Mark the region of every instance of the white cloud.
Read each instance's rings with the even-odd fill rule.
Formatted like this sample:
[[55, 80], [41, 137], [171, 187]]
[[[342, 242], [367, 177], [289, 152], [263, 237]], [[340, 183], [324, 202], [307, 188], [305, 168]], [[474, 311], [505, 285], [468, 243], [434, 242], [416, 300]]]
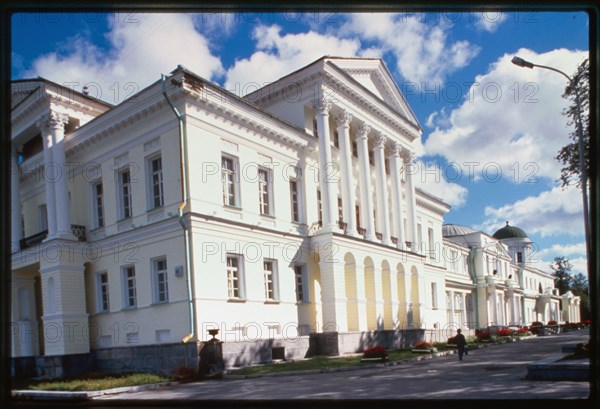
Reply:
[[426, 192], [438, 197], [448, 204], [454, 207], [459, 207], [465, 203], [468, 195], [468, 190], [464, 187], [458, 184], [447, 181], [444, 177], [443, 170], [437, 163], [429, 162], [416, 161], [414, 170], [413, 179], [415, 186]]
[[[360, 56], [360, 41], [352, 39], [339, 39], [334, 36], [310, 31], [303, 33], [281, 35], [281, 28], [277, 25], [259, 25], [253, 32], [253, 37], [256, 42], [257, 51], [248, 58], [237, 60], [228, 70], [226, 75], [225, 88], [238, 94], [243, 95], [256, 89], [256, 85], [263, 86], [280, 78], [312, 62], [325, 55], [348, 57]], [[368, 53], [373, 54], [377, 49], [368, 49]]]
[[538, 234], [542, 237], [560, 235], [564, 234], [574, 236], [583, 235], [583, 219], [581, 193], [577, 188], [568, 188], [563, 190], [559, 187], [554, 187], [549, 191], [545, 191], [536, 196], [531, 196], [500, 207], [487, 206], [485, 210], [486, 222], [475, 228], [490, 232], [494, 232], [499, 225], [503, 225], [505, 220], [509, 221], [511, 225], [517, 226], [524, 230], [528, 235]]
[[420, 83], [428, 83], [443, 82], [448, 75], [465, 66], [478, 54], [480, 48], [466, 41], [449, 42], [448, 37], [448, 31], [452, 26], [445, 22], [432, 24], [427, 22], [424, 14], [415, 14], [357, 13], [349, 15], [349, 21], [342, 26], [338, 32], [342, 35], [358, 35], [365, 39], [378, 42], [381, 49], [392, 54], [396, 60], [397, 69], [405, 80]]
[[[569, 142], [568, 134], [572, 131], [562, 113], [568, 102], [562, 97], [567, 81], [555, 72], [539, 68], [531, 69], [518, 67], [511, 63], [513, 55], [505, 54], [496, 61], [484, 75], [478, 75], [461, 105], [449, 113], [442, 112], [432, 118], [438, 126], [443, 126], [446, 120], [450, 126], [437, 127], [428, 137], [425, 143], [426, 153], [430, 155], [442, 155], [449, 161], [461, 164], [468, 160], [483, 164], [494, 162], [502, 169], [503, 176], [517, 183], [525, 181], [527, 175], [534, 177], [558, 178], [561, 166], [554, 158], [561, 147]], [[588, 56], [588, 52], [560, 49], [541, 54], [522, 48], [516, 54], [527, 60], [560, 69], [570, 74], [582, 60]], [[515, 170], [515, 166], [521, 171], [518, 175]]]
[[493, 33], [499, 28], [500, 24], [506, 20], [507, 16], [505, 13], [494, 11], [489, 12], [473, 13], [473, 16], [475, 20], [475, 26], [478, 30]]
[[211, 54], [206, 38], [195, 30], [192, 17], [184, 14], [136, 14], [133, 19], [126, 20], [109, 18], [110, 31], [105, 34], [110, 46], [106, 51], [97, 47], [84, 37], [80, 36], [66, 40], [64, 53], [53, 52], [37, 58], [32, 64], [32, 68], [25, 73], [24, 77], [40, 76], [61, 84], [76, 83], [75, 89], [81, 90], [84, 84], [96, 83], [100, 86], [88, 86], [91, 95], [115, 104], [159, 79], [161, 74], [170, 72], [179, 64], [202, 76], [210, 79], [223, 73], [223, 68], [219, 59]]

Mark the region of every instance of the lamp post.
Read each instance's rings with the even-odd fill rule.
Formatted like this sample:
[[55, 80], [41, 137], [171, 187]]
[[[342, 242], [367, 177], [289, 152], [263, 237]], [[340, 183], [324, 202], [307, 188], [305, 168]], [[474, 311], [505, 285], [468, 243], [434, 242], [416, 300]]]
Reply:
[[581, 175], [581, 185], [583, 201], [584, 227], [586, 247], [586, 257], [589, 262], [590, 240], [590, 228], [588, 207], [587, 186], [587, 177], [585, 165], [585, 154], [583, 134], [583, 129], [581, 119], [581, 107], [579, 93], [576, 84], [572, 84], [574, 80], [564, 72], [552, 67], [532, 63], [516, 56], [510, 61], [514, 64], [518, 66], [532, 69], [536, 67], [547, 69], [558, 73], [566, 77], [570, 84], [574, 85], [575, 92], [576, 112], [576, 120], [577, 124], [576, 128], [578, 140], [580, 173]]

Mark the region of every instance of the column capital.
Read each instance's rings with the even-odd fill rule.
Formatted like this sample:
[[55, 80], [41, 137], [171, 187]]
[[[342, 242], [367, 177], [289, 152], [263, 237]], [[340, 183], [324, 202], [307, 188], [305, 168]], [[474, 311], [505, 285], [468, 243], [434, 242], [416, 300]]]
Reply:
[[350, 123], [352, 119], [352, 115], [345, 110], [344, 109], [341, 113], [336, 116], [336, 122], [338, 126], [338, 127], [343, 126], [349, 126]]
[[414, 153], [406, 149], [403, 149], [400, 153], [401, 158], [402, 158], [404, 163], [411, 163], [414, 159]]
[[313, 101], [313, 106], [317, 114], [326, 115], [328, 114], [331, 108], [331, 104], [328, 100], [328, 99], [323, 96], [319, 97]]
[[368, 124], [367, 125], [364, 121], [359, 127], [357, 137], [367, 139], [369, 132], [370, 134], [371, 128]]
[[67, 114], [61, 113], [54, 111], [49, 112], [51, 113], [41, 115], [37, 120], [36, 123], [37, 128], [41, 131], [52, 129], [57, 129], [64, 130], [64, 125], [68, 122], [69, 118]]
[[379, 148], [383, 148], [385, 147], [385, 143], [387, 140], [388, 139], [386, 135], [380, 131], [378, 132], [377, 132], [374, 139], [375, 143], [375, 147]]
[[400, 156], [401, 149], [402, 149], [400, 144], [396, 142], [393, 142], [391, 145], [391, 156], [398, 157]]

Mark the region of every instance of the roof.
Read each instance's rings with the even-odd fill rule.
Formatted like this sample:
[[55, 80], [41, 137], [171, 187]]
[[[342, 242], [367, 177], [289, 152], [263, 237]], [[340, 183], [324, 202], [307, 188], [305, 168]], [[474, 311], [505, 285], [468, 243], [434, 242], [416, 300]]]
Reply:
[[477, 231], [469, 227], [460, 225], [452, 224], [444, 224], [442, 227], [442, 232], [444, 237], [461, 236], [471, 234]]
[[505, 226], [494, 233], [493, 237], [500, 240], [504, 239], [517, 238], [528, 238], [525, 232], [521, 229], [515, 226], [510, 226], [508, 220]]

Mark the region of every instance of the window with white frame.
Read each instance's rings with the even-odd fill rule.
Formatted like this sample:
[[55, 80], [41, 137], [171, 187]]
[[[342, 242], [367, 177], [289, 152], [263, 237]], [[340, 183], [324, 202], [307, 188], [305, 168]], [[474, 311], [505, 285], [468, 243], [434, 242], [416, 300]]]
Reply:
[[291, 211], [292, 221], [297, 222], [301, 222], [300, 204], [300, 200], [299, 185], [297, 180], [292, 179], [289, 183], [290, 185], [290, 191]]
[[94, 226], [98, 228], [104, 227], [104, 220], [103, 197], [103, 185], [101, 181], [95, 182], [92, 187], [93, 189], [93, 199], [94, 221]]
[[149, 208], [152, 209], [164, 206], [163, 178], [162, 167], [162, 160], [160, 156], [154, 156], [156, 157], [149, 158], [147, 162], [148, 170], [148, 178], [149, 186], [148, 190], [150, 194], [149, 201]]
[[130, 173], [129, 169], [126, 169], [118, 172], [119, 203], [119, 213], [120, 219], [124, 219], [128, 218], [132, 216], [132, 207], [131, 188], [131, 184]]
[[230, 206], [239, 207], [239, 199], [237, 181], [238, 181], [237, 168], [237, 161], [235, 158], [227, 156], [222, 156], [222, 165], [221, 169], [222, 175], [223, 201], [224, 204]]
[[435, 259], [435, 248], [434, 237], [434, 233], [432, 228], [428, 228], [428, 254], [431, 259]]
[[265, 298], [268, 300], [279, 300], [278, 289], [277, 264], [276, 260], [266, 259], [263, 262], [264, 281], [265, 293]]
[[243, 259], [241, 255], [233, 254], [227, 254], [227, 273], [228, 295], [229, 299], [244, 299], [244, 287], [243, 264]]
[[259, 201], [259, 210], [262, 215], [272, 215], [272, 174], [270, 169], [260, 167], [258, 170]]
[[295, 265], [294, 268], [295, 282], [296, 294], [297, 302], [308, 302], [308, 296], [307, 291], [308, 289], [306, 283], [306, 269], [304, 265]]
[[48, 223], [47, 208], [46, 204], [43, 204], [38, 207], [39, 219], [39, 227], [40, 231], [44, 231], [48, 230]]
[[108, 274], [105, 272], [97, 274], [96, 278], [97, 282], [97, 312], [108, 312], [110, 308], [109, 297]]
[[165, 303], [169, 301], [168, 281], [168, 277], [167, 264], [166, 258], [162, 258], [153, 260], [154, 287], [154, 303]]
[[123, 301], [124, 308], [135, 308], [137, 305], [137, 296], [136, 283], [135, 266], [127, 266], [122, 269], [123, 290], [124, 302]]
[[323, 215], [322, 208], [321, 192], [320, 189], [317, 189], [317, 198], [318, 216], [318, 221], [321, 223], [323, 219], [322, 216]]

